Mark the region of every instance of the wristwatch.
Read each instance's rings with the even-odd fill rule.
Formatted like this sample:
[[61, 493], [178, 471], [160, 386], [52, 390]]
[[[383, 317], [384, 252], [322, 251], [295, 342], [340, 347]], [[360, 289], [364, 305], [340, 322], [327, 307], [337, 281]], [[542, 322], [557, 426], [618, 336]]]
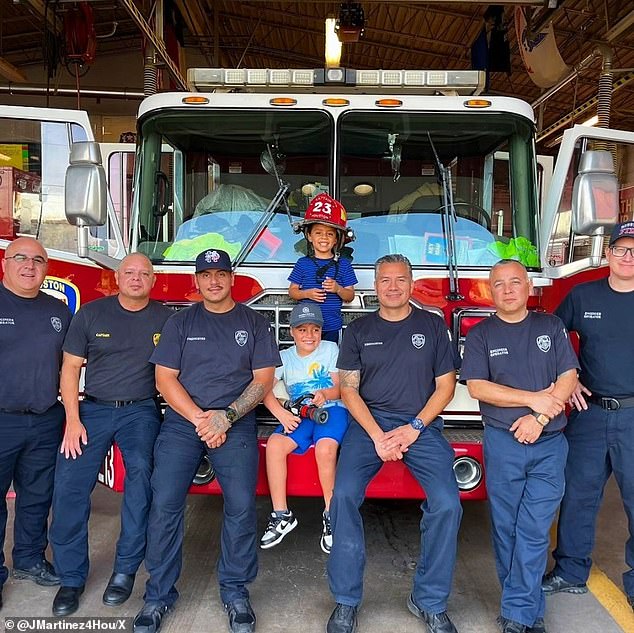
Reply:
[[532, 415], [536, 418], [537, 422], [543, 427], [544, 427], [551, 421], [549, 417], [545, 414], [532, 411]]
[[410, 419], [410, 424], [415, 430], [419, 431], [423, 431], [426, 427], [426, 426], [423, 420], [417, 417], [416, 417], [411, 420]]
[[225, 411], [225, 415], [228, 421], [231, 425], [238, 420], [240, 416], [236, 410], [230, 407], [228, 407]]

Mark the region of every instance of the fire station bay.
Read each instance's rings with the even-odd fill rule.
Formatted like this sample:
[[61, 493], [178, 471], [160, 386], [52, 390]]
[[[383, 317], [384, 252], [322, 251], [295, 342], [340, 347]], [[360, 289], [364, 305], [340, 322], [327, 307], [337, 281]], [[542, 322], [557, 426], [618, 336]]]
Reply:
[[554, 0], [355, 2], [176, 0], [0, 0], [0, 622], [6, 631], [117, 630], [139, 633], [271, 633], [301, 630], [307, 633], [634, 633], [634, 123], [634, 3], [617, 0]]

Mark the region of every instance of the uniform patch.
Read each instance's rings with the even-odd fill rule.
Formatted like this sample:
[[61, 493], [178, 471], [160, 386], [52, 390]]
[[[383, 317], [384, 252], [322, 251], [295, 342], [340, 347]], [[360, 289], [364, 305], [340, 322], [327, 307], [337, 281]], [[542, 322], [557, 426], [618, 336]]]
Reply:
[[236, 343], [240, 346], [244, 346], [247, 342], [248, 338], [248, 334], [249, 333], [244, 330], [239, 330], [235, 332], [234, 336]]
[[152, 337], [153, 343], [156, 347], [160, 339], [161, 334], [159, 333], [154, 333]]
[[60, 318], [55, 316], [50, 318], [51, 324], [54, 330], [59, 333], [62, 329], [62, 322]]
[[546, 353], [550, 350], [551, 346], [551, 338], [547, 335], [542, 335], [537, 337], [536, 342], [538, 347], [542, 352]]
[[601, 319], [603, 314], [599, 311], [585, 311], [583, 317], [585, 319]]
[[420, 349], [425, 345], [426, 339], [424, 334], [416, 333], [412, 335], [411, 340], [413, 345], [416, 349]]

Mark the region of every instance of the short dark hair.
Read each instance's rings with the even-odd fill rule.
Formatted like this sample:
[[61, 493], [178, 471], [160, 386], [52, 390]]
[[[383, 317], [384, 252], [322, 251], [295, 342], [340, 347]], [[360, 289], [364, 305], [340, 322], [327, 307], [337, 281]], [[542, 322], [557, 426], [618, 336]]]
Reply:
[[399, 263], [403, 263], [407, 265], [408, 270], [411, 277], [413, 277], [413, 272], [411, 263], [409, 259], [405, 256], [401, 254], [395, 253], [397, 254], [388, 254], [383, 256], [376, 260], [374, 267], [375, 277], [378, 273], [379, 267], [383, 264]]

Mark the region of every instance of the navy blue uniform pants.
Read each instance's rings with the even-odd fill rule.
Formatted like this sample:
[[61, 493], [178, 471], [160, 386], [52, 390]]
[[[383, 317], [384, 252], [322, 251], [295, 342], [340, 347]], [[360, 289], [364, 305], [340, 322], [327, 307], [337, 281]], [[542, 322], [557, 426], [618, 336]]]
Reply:
[[111, 445], [114, 440], [121, 451], [126, 469], [121, 510], [121, 529], [116, 548], [114, 572], [134, 575], [143, 560], [145, 551], [147, 516], [151, 501], [150, 482], [153, 446], [160, 427], [160, 415], [154, 399], [148, 399], [118, 408], [85, 400], [80, 403], [80, 418], [86, 430], [88, 443], [82, 447], [82, 454], [75, 459], [59, 454], [57, 459], [53, 500], [53, 516], [50, 532], [55, 567], [63, 586], [78, 587], [85, 584], [89, 568], [88, 539], [88, 521], [91, 507], [90, 496], [96, 484], [99, 470]]
[[61, 439], [64, 411], [62, 405], [58, 403], [42, 414], [0, 412], [0, 589], [9, 576], [3, 551], [7, 519], [6, 496], [12, 481], [16, 492], [14, 530], [13, 567], [21, 569], [28, 569], [42, 560], [47, 546], [47, 523], [52, 497], [56, 454]]
[[[424, 489], [427, 497], [422, 504], [420, 554], [413, 582], [413, 596], [416, 605], [432, 614], [445, 611], [452, 584], [457, 545], [457, 538], [462, 512], [457, 485], [453, 472], [454, 452], [442, 435], [442, 424], [439, 420], [426, 429], [409, 448], [403, 459], [409, 470]], [[373, 441], [358, 423], [352, 420], [343, 442], [337, 467], [334, 494], [330, 508], [333, 533], [333, 546], [327, 565], [330, 589], [337, 603], [356, 607], [362, 602], [364, 572], [366, 557], [363, 522], [360, 511], [368, 484], [381, 467], [383, 463], [376, 453]], [[378, 419], [375, 413], [375, 418], [385, 432], [403, 425], [403, 420]]]
[[497, 573], [502, 588], [501, 616], [530, 627], [544, 614], [545, 601], [540, 582], [546, 569], [549, 541], [549, 531], [564, 492], [564, 473], [567, 451], [567, 443], [563, 432], [543, 435], [533, 444], [525, 445], [518, 442], [510, 431], [486, 425], [484, 433], [484, 454], [492, 527], [492, 537]]
[[171, 606], [179, 596], [175, 586], [182, 568], [182, 549], [184, 533], [184, 515], [187, 493], [202, 457], [207, 454], [223, 492], [223, 521], [217, 570], [221, 598], [224, 604], [248, 595], [246, 585], [254, 580], [257, 574], [257, 521], [255, 492], [258, 468], [258, 454], [255, 416], [253, 412], [240, 419], [228, 432], [226, 441], [218, 448], [210, 449], [200, 440], [193, 425], [169, 408], [154, 450], [154, 469], [151, 481], [153, 497], [148, 523], [148, 539], [145, 565], [150, 575], [146, 585], [145, 600], [147, 604]]
[[554, 552], [556, 573], [571, 583], [586, 583], [592, 563], [591, 556], [594, 545], [596, 520], [603, 496], [605, 484], [613, 472], [619, 487], [628, 521], [630, 535], [625, 547], [625, 560], [629, 569], [623, 575], [624, 590], [629, 596], [634, 595], [634, 407], [613, 411], [603, 410], [599, 405], [589, 404], [588, 410], [571, 413], [566, 435], [569, 445], [569, 452], [566, 467], [566, 489], [559, 516], [557, 546]]

